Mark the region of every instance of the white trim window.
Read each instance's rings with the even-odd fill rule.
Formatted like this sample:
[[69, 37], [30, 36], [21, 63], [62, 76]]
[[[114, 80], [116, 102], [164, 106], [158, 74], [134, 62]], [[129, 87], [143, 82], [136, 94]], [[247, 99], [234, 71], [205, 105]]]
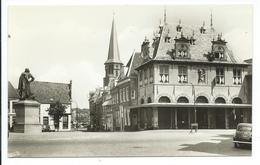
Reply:
[[233, 84], [237, 85], [241, 85], [242, 83], [241, 68], [234, 68], [233, 71]]
[[126, 101], [129, 101], [129, 87], [126, 87]]
[[141, 87], [143, 84], [143, 71], [141, 69], [139, 72], [139, 83]]
[[188, 71], [187, 66], [178, 66], [178, 82], [181, 83], [187, 83], [188, 81]]
[[135, 90], [131, 90], [131, 99], [135, 99]]
[[153, 71], [153, 67], [149, 67], [149, 82], [152, 83], [153, 83], [154, 72]]
[[169, 65], [160, 65], [159, 67], [160, 75], [159, 73], [160, 77], [160, 82], [163, 83], [169, 83]]
[[223, 84], [221, 85], [225, 84], [225, 77], [224, 68], [222, 67], [218, 68], [216, 68], [216, 84]]

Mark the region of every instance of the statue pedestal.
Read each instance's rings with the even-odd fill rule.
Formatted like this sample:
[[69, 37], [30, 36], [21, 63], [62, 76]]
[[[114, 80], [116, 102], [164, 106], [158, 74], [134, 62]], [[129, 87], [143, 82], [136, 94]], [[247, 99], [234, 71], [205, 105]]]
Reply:
[[14, 105], [16, 110], [16, 122], [14, 128], [14, 132], [26, 133], [31, 134], [37, 133], [41, 133], [42, 130], [40, 122], [40, 103], [36, 102], [38, 101], [30, 100], [21, 100]]

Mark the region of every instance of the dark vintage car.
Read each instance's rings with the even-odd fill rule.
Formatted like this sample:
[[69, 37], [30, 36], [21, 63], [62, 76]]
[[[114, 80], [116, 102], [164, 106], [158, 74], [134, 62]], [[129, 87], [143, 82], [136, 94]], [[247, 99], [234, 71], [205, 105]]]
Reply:
[[236, 148], [242, 145], [251, 145], [252, 143], [252, 124], [248, 123], [239, 123], [237, 127], [236, 132], [233, 138], [234, 147]]

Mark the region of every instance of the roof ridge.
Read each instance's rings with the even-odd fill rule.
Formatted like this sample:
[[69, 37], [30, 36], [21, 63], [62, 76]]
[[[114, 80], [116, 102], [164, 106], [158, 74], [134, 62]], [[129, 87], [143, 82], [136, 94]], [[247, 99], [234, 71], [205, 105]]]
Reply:
[[34, 82], [47, 83], [58, 84], [62, 84], [67, 85], [71, 83], [68, 83], [57, 82], [43, 81], [36, 81], [38, 80], [32, 82]]

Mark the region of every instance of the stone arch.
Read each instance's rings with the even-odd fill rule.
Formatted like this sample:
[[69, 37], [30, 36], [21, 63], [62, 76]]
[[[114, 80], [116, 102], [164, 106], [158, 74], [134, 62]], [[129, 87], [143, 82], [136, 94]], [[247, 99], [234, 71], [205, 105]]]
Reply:
[[205, 97], [207, 101], [207, 103], [210, 103], [211, 101], [210, 97], [206, 94], [204, 93], [198, 93], [195, 98], [195, 103], [199, 97], [202, 98], [200, 97]]
[[213, 102], [216, 103], [216, 99], [218, 98], [222, 98], [226, 101], [224, 102], [227, 103], [229, 102], [228, 98], [224, 95], [218, 94], [220, 95], [215, 95], [213, 99]]
[[188, 99], [188, 102], [191, 102], [192, 99], [187, 95], [182, 93], [182, 94], [179, 95], [175, 97], [176, 104], [177, 103], [179, 98], [184, 97]]
[[241, 98], [239, 97], [234, 97], [232, 100], [232, 104], [242, 104], [243, 102]]
[[222, 97], [218, 97], [215, 99], [215, 103], [218, 104], [226, 104], [226, 100]]
[[160, 103], [171, 103], [171, 101], [169, 97], [167, 96], [161, 96], [158, 101]]
[[209, 103], [209, 101], [207, 97], [205, 96], [201, 96], [203, 95], [197, 97], [195, 102], [198, 103]]
[[177, 103], [189, 103], [189, 99], [188, 98], [184, 96], [180, 96], [179, 98], [178, 96]]
[[[165, 94], [161, 94], [157, 96], [156, 101], [159, 102], [159, 99], [163, 96], [165, 96], [169, 98], [171, 103], [172, 101], [173, 103], [172, 97], [170, 95], [163, 93]], [[155, 102], [155, 101], [154, 100], [154, 102]]]

